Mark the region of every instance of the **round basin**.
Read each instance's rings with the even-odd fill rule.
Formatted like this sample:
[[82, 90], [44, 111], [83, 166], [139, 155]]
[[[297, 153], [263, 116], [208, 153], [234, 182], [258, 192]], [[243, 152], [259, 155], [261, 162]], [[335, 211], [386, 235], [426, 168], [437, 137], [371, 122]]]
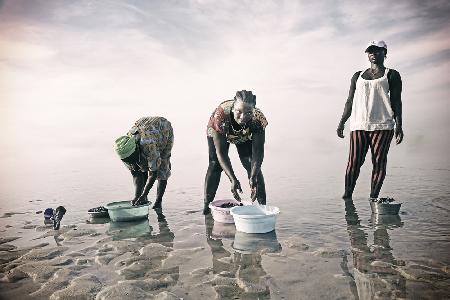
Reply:
[[211, 213], [215, 222], [227, 223], [230, 224], [234, 223], [234, 221], [233, 217], [230, 213], [231, 206], [229, 207], [220, 207], [225, 204], [240, 205], [239, 204], [241, 203], [234, 199], [225, 199], [223, 200], [218, 200], [212, 201], [209, 205], [210, 210], [211, 208]]
[[245, 206], [238, 206], [231, 208], [230, 212], [233, 217], [236, 226], [236, 230], [247, 233], [265, 233], [275, 230], [276, 218], [280, 211], [278, 207], [265, 205], [247, 205]]
[[130, 201], [120, 201], [118, 202], [111, 202], [106, 205], [110, 219], [114, 222], [133, 221], [141, 219], [144, 219], [148, 217], [148, 210], [150, 202], [145, 204], [136, 206], [132, 206]]

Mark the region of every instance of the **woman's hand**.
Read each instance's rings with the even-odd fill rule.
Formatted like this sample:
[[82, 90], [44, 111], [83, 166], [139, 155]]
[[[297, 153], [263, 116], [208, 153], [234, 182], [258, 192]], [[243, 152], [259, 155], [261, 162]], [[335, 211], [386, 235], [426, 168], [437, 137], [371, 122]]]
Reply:
[[343, 130], [344, 132], [344, 127], [343, 125], [339, 124], [337, 129], [337, 133], [338, 137], [343, 138], [344, 138]]
[[133, 206], [140, 205], [144, 204], [148, 202], [148, 199], [146, 195], [143, 195], [139, 196], [140, 197], [134, 199], [132, 203]]
[[238, 190], [241, 194], [242, 192], [242, 191], [240, 183], [237, 179], [233, 180], [232, 179], [231, 186], [231, 191], [234, 197], [237, 201], [241, 201], [241, 199], [238, 193]]
[[403, 127], [396, 127], [394, 132], [396, 140], [396, 144], [400, 144], [402, 142], [404, 135], [402, 128]]

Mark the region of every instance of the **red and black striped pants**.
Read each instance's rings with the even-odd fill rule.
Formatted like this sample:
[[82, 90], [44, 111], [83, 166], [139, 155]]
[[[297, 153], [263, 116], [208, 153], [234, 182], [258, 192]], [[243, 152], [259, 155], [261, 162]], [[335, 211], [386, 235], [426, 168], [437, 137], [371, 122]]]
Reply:
[[394, 130], [383, 130], [369, 131], [358, 130], [350, 132], [350, 149], [348, 162], [345, 179], [345, 195], [352, 195], [358, 177], [360, 172], [361, 167], [365, 161], [365, 157], [369, 148], [371, 149], [373, 169], [372, 171], [371, 190], [370, 197], [378, 197], [380, 191], [386, 174], [387, 156], [392, 139], [394, 135]]

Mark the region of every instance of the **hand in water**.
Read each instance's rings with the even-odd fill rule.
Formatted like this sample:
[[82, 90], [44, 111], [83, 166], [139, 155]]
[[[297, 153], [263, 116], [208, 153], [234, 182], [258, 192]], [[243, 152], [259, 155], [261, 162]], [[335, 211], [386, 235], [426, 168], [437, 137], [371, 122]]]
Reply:
[[233, 180], [231, 184], [231, 191], [234, 197], [237, 201], [241, 201], [241, 199], [238, 193], [239, 190], [239, 193], [242, 193], [242, 191], [240, 183], [238, 180]]
[[144, 204], [148, 202], [147, 196], [142, 195], [140, 196], [136, 199], [133, 200], [132, 203], [133, 206], [136, 206]]

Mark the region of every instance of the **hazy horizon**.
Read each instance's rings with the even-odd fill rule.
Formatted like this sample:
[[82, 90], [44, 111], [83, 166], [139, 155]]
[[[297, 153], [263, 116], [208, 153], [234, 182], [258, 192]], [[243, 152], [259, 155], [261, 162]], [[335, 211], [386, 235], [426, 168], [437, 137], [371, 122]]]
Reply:
[[[4, 196], [32, 184], [34, 188], [52, 188], [43, 184], [47, 175], [61, 172], [62, 184], [69, 186], [75, 183], [65, 179], [79, 177], [78, 187], [82, 189], [86, 171], [98, 168], [105, 182], [115, 183], [116, 174], [131, 184], [123, 167], [112, 150], [112, 141], [118, 136], [126, 132], [139, 117], [150, 115], [164, 116], [172, 122], [175, 132], [175, 143], [173, 152], [174, 178], [180, 182], [187, 180], [202, 184], [207, 163], [206, 124], [211, 113], [220, 101], [232, 98], [236, 90], [252, 90], [257, 96], [257, 105], [268, 118], [265, 167], [270, 178], [281, 176], [284, 168], [307, 173], [322, 165], [336, 166], [336, 176], [341, 176], [347, 159], [348, 139], [338, 140], [335, 131], [342, 112], [353, 72], [369, 67], [364, 50], [369, 39], [384, 39], [388, 45], [387, 67], [399, 70], [403, 80], [403, 110], [405, 139], [403, 145], [391, 147], [389, 167], [450, 168], [448, 149], [450, 145], [449, 125], [450, 5], [447, 1], [379, 1], [371, 3], [348, 1], [341, 3], [333, 1], [200, 1], [0, 1], [0, 97], [2, 185]], [[235, 169], [242, 169], [235, 159]], [[202, 174], [191, 178], [190, 172]]]

